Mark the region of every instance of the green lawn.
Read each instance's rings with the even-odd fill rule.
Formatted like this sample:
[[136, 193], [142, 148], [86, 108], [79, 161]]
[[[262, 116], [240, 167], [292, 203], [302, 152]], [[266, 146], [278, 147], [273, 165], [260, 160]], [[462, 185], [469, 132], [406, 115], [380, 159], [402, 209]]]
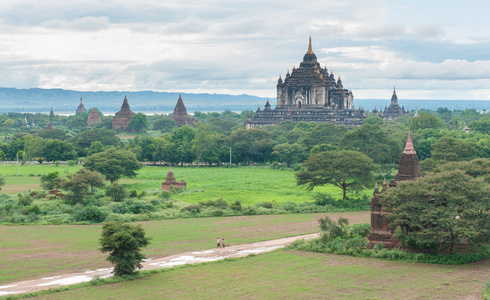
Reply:
[[[289, 201], [299, 203], [313, 201], [313, 195], [318, 192], [330, 193], [335, 199], [342, 199], [342, 190], [332, 185], [316, 188], [312, 191], [307, 191], [304, 186], [296, 186], [295, 172], [290, 170], [275, 170], [268, 167], [243, 167], [235, 168], [213, 167], [182, 167], [174, 166], [172, 169], [178, 182], [183, 178], [187, 183], [187, 192], [173, 196], [178, 200], [189, 203], [196, 204], [202, 201], [222, 199], [229, 202], [239, 200], [244, 205], [252, 205], [259, 202], [268, 202], [280, 204]], [[24, 191], [41, 189], [38, 176], [58, 171], [61, 176], [76, 172], [81, 166], [53, 165], [20, 165], [21, 176], [17, 176], [17, 165], [3, 163], [0, 167], [0, 174], [6, 176], [6, 184], [3, 188], [2, 192], [12, 194]], [[124, 178], [118, 181], [128, 188], [149, 193], [156, 193], [161, 190], [161, 184], [165, 179], [170, 167], [158, 166], [146, 166], [139, 170], [135, 179]], [[372, 190], [365, 190], [361, 194], [371, 195]]]
[[490, 259], [468, 266], [449, 266], [414, 264], [402, 262], [393, 262], [296, 251], [279, 250], [271, 253], [234, 260], [222, 261], [168, 270], [159, 274], [135, 280], [99, 286], [86, 287], [43, 296], [35, 299], [199, 299], [376, 299], [456, 299], [465, 298], [478, 299], [483, 287], [489, 276]]
[[[0, 253], [0, 284], [8, 283], [21, 280], [49, 276], [110, 266], [105, 260], [107, 255], [98, 252], [101, 225], [80, 226], [76, 225], [45, 225], [41, 226], [1, 226]], [[318, 219], [326, 214], [289, 214], [287, 215], [273, 215], [183, 219], [151, 221], [141, 223], [147, 235], [152, 238], [151, 244], [143, 251], [150, 258], [157, 258], [179, 253], [214, 248], [217, 236], [225, 237], [229, 245], [247, 243], [310, 233], [318, 231]], [[349, 217], [352, 223], [366, 223], [369, 219], [369, 212], [328, 213], [328, 215], [335, 218], [339, 216]]]

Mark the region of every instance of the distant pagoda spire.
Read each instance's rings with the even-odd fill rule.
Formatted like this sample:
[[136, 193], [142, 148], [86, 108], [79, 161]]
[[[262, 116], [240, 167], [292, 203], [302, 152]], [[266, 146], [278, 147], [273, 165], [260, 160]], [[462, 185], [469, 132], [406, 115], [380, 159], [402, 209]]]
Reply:
[[421, 177], [420, 167], [418, 158], [411, 139], [411, 133], [409, 130], [405, 148], [400, 159], [399, 164], [398, 172], [396, 175], [395, 179], [390, 182], [390, 186], [396, 186], [397, 182], [409, 180], [414, 180]]
[[309, 40], [309, 44], [307, 52], [307, 54], [314, 54], [314, 53], [312, 49], [311, 36], [310, 34]]

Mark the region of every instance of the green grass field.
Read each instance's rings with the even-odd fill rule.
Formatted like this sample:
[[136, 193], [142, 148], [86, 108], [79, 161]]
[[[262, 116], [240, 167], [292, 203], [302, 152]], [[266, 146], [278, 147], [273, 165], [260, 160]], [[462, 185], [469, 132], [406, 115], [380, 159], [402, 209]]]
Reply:
[[[295, 172], [290, 170], [276, 170], [265, 167], [242, 167], [238, 168], [208, 167], [180, 167], [174, 166], [172, 169], [177, 180], [184, 179], [187, 183], [187, 192], [173, 196], [178, 200], [195, 205], [201, 201], [214, 200], [221, 198], [229, 202], [236, 200], [241, 201], [243, 205], [252, 205], [259, 202], [268, 202], [280, 204], [288, 201], [299, 203], [313, 200], [313, 195], [318, 192], [329, 193], [336, 199], [342, 199], [342, 190], [331, 185], [316, 188], [312, 191], [307, 191], [304, 187], [296, 185]], [[58, 171], [61, 176], [76, 172], [81, 166], [53, 165], [21, 165], [20, 168], [22, 177], [17, 176], [17, 165], [9, 164], [0, 165], [0, 174], [6, 176], [6, 183], [1, 192], [12, 194], [24, 191], [41, 189], [38, 176]], [[132, 179], [124, 178], [118, 181], [131, 190], [151, 192], [157, 192], [161, 190], [161, 184], [165, 179], [170, 167], [156, 166], [144, 166], [138, 173], [137, 177]], [[370, 195], [372, 191], [366, 190], [360, 193]]]
[[476, 264], [459, 266], [424, 265], [401, 262], [393, 262], [287, 250], [280, 250], [274, 252], [240, 259], [224, 261], [172, 269], [158, 274], [136, 280], [98, 286], [85, 287], [34, 298], [37, 299], [169, 299], [346, 299], [419, 299], [423, 298], [434, 299], [479, 299], [484, 285], [488, 281], [490, 260], [483, 261]]
[[[101, 225], [80, 226], [74, 225], [50, 225], [46, 226], [0, 226], [1, 235], [0, 244], [0, 284], [12, 282], [26, 279], [30, 279], [110, 266], [105, 260], [108, 255], [98, 252]], [[152, 238], [151, 244], [143, 251], [150, 258], [157, 258], [179, 253], [214, 248], [217, 236], [225, 237], [229, 245], [248, 243], [316, 232], [319, 230], [317, 220], [326, 214], [290, 214], [282, 215], [246, 216], [211, 218], [202, 218], [150, 221], [141, 223], [147, 235]], [[368, 222], [369, 212], [330, 213], [331, 217], [348, 216], [352, 223], [363, 223]]]

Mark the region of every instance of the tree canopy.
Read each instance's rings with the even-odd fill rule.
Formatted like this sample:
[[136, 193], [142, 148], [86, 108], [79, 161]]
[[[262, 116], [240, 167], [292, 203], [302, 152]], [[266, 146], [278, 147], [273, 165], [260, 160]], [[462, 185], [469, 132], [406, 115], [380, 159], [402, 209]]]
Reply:
[[309, 189], [326, 184], [333, 184], [343, 190], [343, 199], [346, 199], [346, 191], [351, 190], [356, 191], [372, 185], [374, 183], [373, 172], [376, 167], [371, 158], [364, 154], [354, 151], [343, 150], [339, 151], [326, 151], [315, 154], [310, 157], [301, 165], [306, 169], [296, 173], [297, 185], [306, 184]]
[[400, 182], [397, 188], [389, 189], [383, 195], [381, 202], [392, 213], [388, 216], [392, 228], [398, 228], [394, 236], [400, 239], [404, 245], [424, 250], [431, 250], [435, 252], [447, 251], [451, 254], [455, 245], [465, 242], [471, 245], [481, 245], [490, 241], [490, 185], [482, 180], [468, 175], [462, 170], [451, 170], [438, 173], [431, 173], [413, 182]]
[[114, 270], [113, 272], [115, 276], [125, 275], [129, 275], [134, 273], [136, 269], [142, 267], [141, 263], [145, 256], [141, 252], [141, 248], [147, 246], [150, 242], [150, 238], [146, 237], [143, 228], [139, 225], [135, 225], [119, 223], [106, 223], [102, 228], [101, 239], [100, 237], [101, 252], [109, 252], [108, 260], [114, 265]]
[[133, 152], [126, 150], [120, 150], [113, 148], [111, 148], [102, 152], [94, 154], [86, 158], [84, 165], [84, 167], [90, 170], [98, 172], [105, 176], [106, 179], [113, 183], [123, 176], [132, 177], [136, 176], [136, 171], [140, 169], [142, 165], [137, 159], [135, 154]]

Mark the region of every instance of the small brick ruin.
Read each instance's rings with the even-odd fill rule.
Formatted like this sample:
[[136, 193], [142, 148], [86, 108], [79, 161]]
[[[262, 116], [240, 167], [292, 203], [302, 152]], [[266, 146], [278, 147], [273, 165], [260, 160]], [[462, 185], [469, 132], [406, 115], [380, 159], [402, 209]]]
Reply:
[[409, 130], [406, 145], [401, 157], [399, 164], [398, 172], [395, 178], [390, 182], [389, 187], [384, 179], [381, 192], [379, 191], [378, 184], [376, 183], [371, 204], [371, 233], [368, 238], [370, 243], [368, 247], [373, 248], [376, 244], [381, 243], [387, 248], [392, 248], [399, 247], [399, 241], [393, 237], [394, 230], [389, 227], [389, 221], [387, 217], [390, 213], [386, 211], [386, 206], [383, 206], [380, 201], [384, 192], [389, 188], [397, 188], [398, 182], [414, 180], [421, 177], [419, 161], [411, 139], [411, 134]]
[[94, 126], [101, 123], [101, 119], [95, 108], [93, 108], [90, 113], [87, 119], [87, 122], [88, 126]]
[[186, 183], [183, 179], [179, 182], [176, 181], [174, 174], [171, 168], [170, 166], [170, 168], [165, 181], [163, 182], [162, 183], [162, 190], [170, 191], [172, 189], [169, 187], [173, 186], [176, 189], [181, 188], [186, 189]]

